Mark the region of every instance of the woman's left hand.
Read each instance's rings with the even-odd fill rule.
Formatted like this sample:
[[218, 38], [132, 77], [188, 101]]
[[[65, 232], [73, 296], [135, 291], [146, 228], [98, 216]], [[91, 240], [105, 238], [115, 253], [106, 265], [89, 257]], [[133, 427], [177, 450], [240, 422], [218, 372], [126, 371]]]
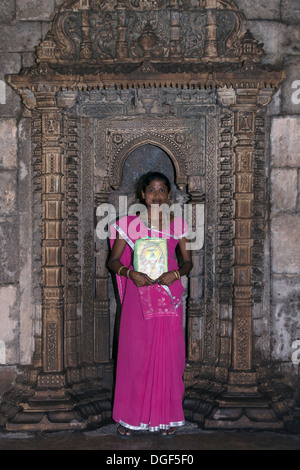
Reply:
[[164, 273], [156, 280], [157, 284], [162, 285], [171, 286], [177, 279], [175, 273], [172, 271]]

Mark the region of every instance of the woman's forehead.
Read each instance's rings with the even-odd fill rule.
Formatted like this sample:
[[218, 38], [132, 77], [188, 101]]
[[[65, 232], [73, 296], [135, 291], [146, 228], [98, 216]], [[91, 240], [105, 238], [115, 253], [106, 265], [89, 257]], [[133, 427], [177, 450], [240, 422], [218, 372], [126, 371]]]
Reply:
[[147, 187], [154, 186], [163, 186], [167, 188], [166, 184], [161, 180], [157, 179], [156, 179], [151, 182], [150, 183]]

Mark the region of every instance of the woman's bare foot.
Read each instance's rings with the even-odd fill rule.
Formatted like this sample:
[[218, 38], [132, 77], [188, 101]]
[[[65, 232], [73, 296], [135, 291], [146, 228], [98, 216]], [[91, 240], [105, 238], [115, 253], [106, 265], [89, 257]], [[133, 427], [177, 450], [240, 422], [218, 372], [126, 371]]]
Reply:
[[120, 425], [117, 430], [117, 434], [119, 438], [124, 439], [128, 439], [132, 437], [133, 435], [133, 431], [129, 429], [124, 427], [125, 426]]
[[169, 430], [163, 430], [161, 431], [161, 435], [164, 437], [171, 438], [175, 436], [177, 431], [176, 427], [170, 427]]

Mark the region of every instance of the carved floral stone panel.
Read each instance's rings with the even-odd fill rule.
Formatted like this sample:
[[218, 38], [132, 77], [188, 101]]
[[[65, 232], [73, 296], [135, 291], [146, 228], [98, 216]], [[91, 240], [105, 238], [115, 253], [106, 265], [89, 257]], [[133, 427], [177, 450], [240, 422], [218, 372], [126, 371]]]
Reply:
[[124, 62], [128, 63], [151, 57], [152, 60], [171, 61], [180, 63], [212, 57], [225, 59], [232, 62], [237, 62], [247, 55], [257, 61], [262, 54], [262, 49], [245, 30], [243, 26], [243, 16], [231, 0], [204, 0], [200, 1], [188, 0], [127, 1], [122, 0], [105, 2], [90, 0], [75, 0], [64, 3], [54, 22], [53, 28], [38, 50], [39, 60], [43, 62], [65, 64], [75, 60], [80, 63], [90, 65], [103, 63]]

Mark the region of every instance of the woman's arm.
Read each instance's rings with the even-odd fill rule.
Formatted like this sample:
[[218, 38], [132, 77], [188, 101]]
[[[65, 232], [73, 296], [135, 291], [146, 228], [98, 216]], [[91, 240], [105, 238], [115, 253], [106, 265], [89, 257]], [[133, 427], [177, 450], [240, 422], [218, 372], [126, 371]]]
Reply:
[[[116, 274], [117, 274], [119, 270], [123, 265], [120, 261], [121, 258], [126, 246], [126, 241], [121, 237], [120, 236], [118, 232], [117, 231], [116, 240], [112, 248], [111, 254], [108, 262], [108, 266], [110, 270]], [[123, 269], [121, 273], [120, 274], [124, 271], [125, 275], [127, 270]]]
[[180, 268], [179, 267], [179, 272], [180, 276], [182, 276], [186, 275], [192, 270], [193, 266], [191, 254], [191, 250], [187, 250], [186, 245], [187, 247], [187, 240], [184, 236], [183, 238], [179, 239], [179, 246], [183, 260], [183, 262]]
[[[179, 246], [181, 253], [183, 261], [182, 265], [178, 270], [180, 277], [188, 274], [192, 270], [193, 266], [191, 255], [191, 250], [187, 250], [186, 246], [188, 242], [184, 236], [183, 238], [179, 239]], [[170, 286], [178, 279], [174, 271], [169, 271], [169, 272], [162, 274], [157, 281], [157, 283], [168, 286]]]
[[[153, 285], [153, 281], [145, 274], [133, 271], [123, 265], [120, 260], [125, 249], [126, 245], [126, 241], [117, 233], [117, 237], [112, 249], [108, 264], [109, 269], [116, 274], [118, 274], [121, 276], [127, 276], [134, 282], [137, 287], [149, 286]], [[121, 270], [122, 266], [125, 268]]]

